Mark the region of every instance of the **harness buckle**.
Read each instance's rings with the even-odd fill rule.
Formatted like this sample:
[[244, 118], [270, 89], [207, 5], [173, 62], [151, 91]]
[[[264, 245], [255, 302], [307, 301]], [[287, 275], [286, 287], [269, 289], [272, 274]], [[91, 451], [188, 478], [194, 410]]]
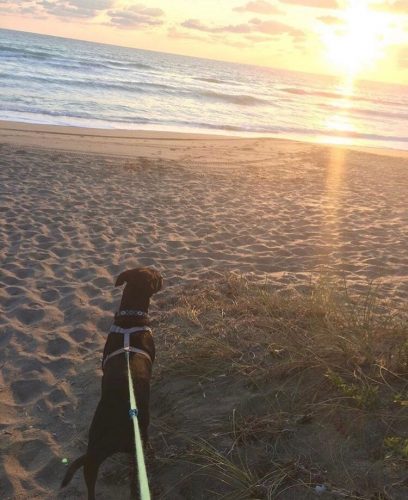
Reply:
[[137, 408], [133, 408], [129, 409], [129, 417], [132, 418], [136, 417], [138, 416], [138, 412]]

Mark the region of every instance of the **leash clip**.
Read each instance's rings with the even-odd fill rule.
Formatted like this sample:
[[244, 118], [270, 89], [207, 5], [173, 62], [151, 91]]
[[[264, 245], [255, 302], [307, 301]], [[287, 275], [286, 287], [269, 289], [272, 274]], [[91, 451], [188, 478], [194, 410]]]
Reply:
[[133, 408], [129, 409], [129, 417], [132, 418], [137, 417], [138, 415], [138, 410], [136, 408], [132, 409]]

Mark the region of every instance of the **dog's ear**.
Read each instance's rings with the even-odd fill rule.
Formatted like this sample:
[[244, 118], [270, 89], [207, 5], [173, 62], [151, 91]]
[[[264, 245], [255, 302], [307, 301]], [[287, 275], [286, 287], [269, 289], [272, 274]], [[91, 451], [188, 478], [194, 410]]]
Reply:
[[153, 274], [152, 281], [152, 294], [156, 293], [161, 290], [163, 282], [163, 279], [161, 275], [158, 271], [154, 270], [152, 270]]
[[124, 283], [129, 281], [131, 270], [129, 270], [121, 273], [117, 278], [115, 285], [115, 287], [123, 285]]

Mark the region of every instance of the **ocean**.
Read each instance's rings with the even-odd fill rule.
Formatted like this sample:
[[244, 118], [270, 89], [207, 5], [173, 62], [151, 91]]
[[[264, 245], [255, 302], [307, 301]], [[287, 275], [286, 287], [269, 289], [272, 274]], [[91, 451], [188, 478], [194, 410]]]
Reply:
[[319, 142], [394, 148], [408, 150], [408, 86], [368, 82], [348, 83], [336, 78], [197, 58], [15, 31], [0, 29], [0, 119], [31, 123], [102, 128], [178, 131], [248, 136], [267, 136]]

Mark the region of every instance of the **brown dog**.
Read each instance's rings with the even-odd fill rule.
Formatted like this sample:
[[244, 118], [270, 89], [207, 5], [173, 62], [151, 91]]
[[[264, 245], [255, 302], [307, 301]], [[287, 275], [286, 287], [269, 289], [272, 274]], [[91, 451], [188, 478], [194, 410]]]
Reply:
[[110, 331], [104, 348], [102, 366], [103, 370], [102, 385], [102, 394], [90, 427], [87, 452], [72, 463], [68, 469], [60, 487], [64, 487], [69, 483], [77, 469], [83, 466], [85, 479], [88, 491], [88, 500], [95, 499], [95, 485], [99, 467], [106, 458], [117, 452], [134, 453], [134, 439], [132, 422], [129, 415], [130, 403], [126, 351], [129, 351], [130, 367], [138, 410], [138, 419], [142, 438], [145, 448], [148, 443], [150, 380], [155, 355], [155, 347], [149, 326], [148, 313], [150, 297], [162, 288], [162, 278], [158, 271], [148, 268], [138, 268], [123, 272], [118, 276], [115, 286], [125, 285], [119, 310]]

